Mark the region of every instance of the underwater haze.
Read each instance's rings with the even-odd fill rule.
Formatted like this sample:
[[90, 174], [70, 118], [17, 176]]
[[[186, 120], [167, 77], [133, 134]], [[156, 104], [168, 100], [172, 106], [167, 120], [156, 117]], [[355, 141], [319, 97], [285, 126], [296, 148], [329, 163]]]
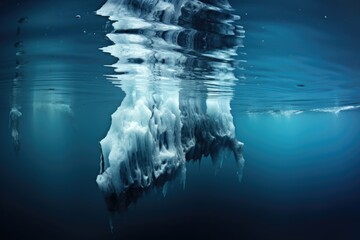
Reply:
[[22, 0], [0, 2], [0, 127], [1, 145], [0, 178], [2, 188], [0, 202], [1, 220], [0, 239], [274, 239], [360, 239], [360, 2], [352, 0], [138, 0], [91, 0], [87, 1]]

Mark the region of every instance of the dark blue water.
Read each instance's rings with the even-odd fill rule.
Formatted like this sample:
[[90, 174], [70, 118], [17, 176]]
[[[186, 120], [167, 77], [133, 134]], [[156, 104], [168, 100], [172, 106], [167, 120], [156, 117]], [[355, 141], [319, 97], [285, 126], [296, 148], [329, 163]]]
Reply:
[[[172, 181], [164, 198], [161, 187], [148, 191], [124, 212], [111, 212], [95, 181], [99, 171], [99, 141], [105, 137], [112, 123], [111, 116], [122, 103], [126, 93], [107, 76], [114, 75], [114, 68], [105, 67], [119, 60], [98, 49], [114, 44], [105, 35], [113, 30], [105, 18], [95, 13], [106, 1], [6, 1], [0, 4], [1, 19], [0, 42], [1, 53], [0, 68], [0, 122], [1, 144], [0, 179], [2, 188], [0, 238], [5, 239], [170, 239], [360, 239], [360, 124], [360, 94], [359, 3], [355, 1], [246, 1], [230, 1], [235, 14], [242, 16], [238, 23], [245, 29], [245, 38], [237, 50], [236, 63], [233, 72], [237, 79], [230, 88], [212, 82], [204, 87], [196, 81], [183, 81], [181, 89], [195, 89], [192, 93], [201, 100], [206, 98], [203, 88], [214, 89], [215, 97], [231, 96], [231, 111], [235, 128], [235, 137], [245, 144], [242, 153], [245, 160], [242, 181], [238, 181], [234, 157], [227, 152], [220, 171], [215, 169], [210, 156], [186, 163], [186, 188], [177, 180]], [[20, 140], [15, 146], [11, 134], [12, 123], [8, 114], [15, 105], [21, 112], [18, 128]], [[110, 221], [114, 228], [112, 233]]]

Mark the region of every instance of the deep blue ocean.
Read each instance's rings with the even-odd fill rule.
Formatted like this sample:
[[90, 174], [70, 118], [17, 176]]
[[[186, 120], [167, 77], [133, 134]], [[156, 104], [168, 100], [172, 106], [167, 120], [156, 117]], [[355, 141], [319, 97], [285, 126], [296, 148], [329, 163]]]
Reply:
[[[148, 15], [152, 4], [165, 9], [160, 18], [164, 18], [170, 7], [158, 3], [200, 2], [194, 1], [93, 0], [89, 1], [20, 0], [0, 2], [0, 141], [1, 145], [0, 178], [1, 187], [0, 208], [0, 239], [352, 239], [360, 239], [360, 2], [352, 0], [303, 0], [230, 0], [231, 10], [225, 8], [226, 0], [203, 0], [193, 8], [205, 9], [212, 6], [209, 14], [196, 13], [191, 21], [178, 22], [182, 30], [171, 29], [173, 23], [155, 25]], [[137, 116], [130, 108], [124, 110], [118, 119], [110, 116], [120, 107], [130, 103], [123, 99], [131, 90], [135, 98], [151, 92], [156, 103], [153, 108], [161, 110], [166, 99], [156, 102], [157, 94], [179, 94], [181, 112], [194, 106], [184, 104], [188, 99], [200, 102], [210, 110], [210, 102], [230, 102], [231, 110], [221, 109], [213, 116], [210, 111], [204, 114], [204, 127], [220, 121], [222, 115], [232, 116], [233, 125], [228, 125], [228, 134], [243, 143], [242, 154], [245, 162], [239, 182], [234, 155], [229, 151], [221, 151], [222, 164], [218, 170], [211, 156], [204, 156], [200, 159], [186, 159], [186, 179], [184, 188], [179, 179], [166, 179], [167, 184], [144, 190], [139, 197], [133, 192], [124, 194], [131, 200], [122, 211], [113, 210], [100, 190], [96, 181], [98, 174], [103, 174], [98, 143], [107, 136], [110, 127], [124, 115]], [[122, 5], [146, 10], [137, 16], [145, 21], [123, 21], [130, 26], [120, 25], [123, 15], [116, 12]], [[191, 34], [183, 29], [195, 29], [206, 33], [189, 44]], [[242, 30], [235, 40], [222, 31], [225, 27]], [[223, 12], [241, 16], [234, 22], [222, 22]], [[106, 2], [114, 4], [109, 13], [98, 11]], [[134, 34], [152, 41], [132, 44]], [[175, 46], [164, 35], [179, 34]], [[148, 67], [157, 78], [149, 80], [143, 66]], [[194, 133], [218, 130], [195, 127]], [[146, 50], [154, 52], [151, 58], [146, 58]], [[121, 36], [114, 40], [108, 33]], [[144, 25], [149, 22], [153, 24], [149, 29]], [[164, 38], [166, 43], [153, 41]], [[183, 8], [179, 18], [187, 13]], [[121, 140], [125, 132], [116, 136]], [[147, 113], [140, 111], [139, 118]]]

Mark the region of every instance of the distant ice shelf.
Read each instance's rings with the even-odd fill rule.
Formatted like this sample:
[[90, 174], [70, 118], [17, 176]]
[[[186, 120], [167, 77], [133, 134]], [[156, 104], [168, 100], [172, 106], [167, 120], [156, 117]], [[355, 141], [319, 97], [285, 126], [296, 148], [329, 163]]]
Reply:
[[360, 105], [354, 105], [356, 106], [350, 105], [348, 106], [333, 107], [323, 108], [319, 108], [311, 110], [311, 111], [318, 112], [322, 112], [333, 113], [337, 115], [342, 111], [354, 110], [360, 108]]
[[288, 118], [292, 116], [301, 114], [309, 112], [328, 113], [331, 113], [337, 115], [341, 112], [346, 111], [355, 110], [360, 108], [360, 105], [347, 105], [347, 106], [327, 107], [310, 109], [308, 110], [278, 110], [258, 111], [248, 111], [246, 112], [249, 116], [254, 117], [260, 114], [269, 114], [275, 117], [284, 116]]

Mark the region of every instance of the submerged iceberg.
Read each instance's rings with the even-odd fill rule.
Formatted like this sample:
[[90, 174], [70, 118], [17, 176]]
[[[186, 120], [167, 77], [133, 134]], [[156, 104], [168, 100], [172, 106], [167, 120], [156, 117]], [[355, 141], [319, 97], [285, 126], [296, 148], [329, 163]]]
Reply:
[[101, 49], [119, 60], [112, 66], [117, 73], [107, 77], [111, 82], [122, 89], [126, 95], [120, 106], [112, 115], [111, 126], [105, 138], [100, 141], [101, 149], [100, 172], [95, 181], [108, 200], [110, 210], [123, 210], [145, 192], [155, 187], [163, 187], [166, 195], [166, 184], [179, 175], [185, 185], [186, 161], [199, 160], [203, 156], [211, 156], [215, 164], [220, 166], [220, 152], [224, 149], [229, 149], [233, 152], [236, 162], [238, 175], [241, 180], [244, 161], [242, 154], [242, 143], [235, 138], [235, 128], [230, 106], [233, 88], [236, 78], [233, 71], [237, 63], [234, 58], [237, 54], [237, 48], [243, 45], [241, 39], [244, 35], [243, 28], [235, 23], [240, 18], [231, 13], [231, 8], [227, 1], [205, 0], [156, 1], [134, 0], [109, 0], [96, 12], [112, 21], [113, 31], [106, 35], [114, 44]]
[[14, 147], [16, 151], [18, 151], [20, 147], [20, 137], [18, 127], [19, 129], [19, 120], [22, 115], [22, 114], [17, 107], [14, 106], [10, 111], [9, 116], [9, 122], [11, 130], [11, 135], [13, 142]]

